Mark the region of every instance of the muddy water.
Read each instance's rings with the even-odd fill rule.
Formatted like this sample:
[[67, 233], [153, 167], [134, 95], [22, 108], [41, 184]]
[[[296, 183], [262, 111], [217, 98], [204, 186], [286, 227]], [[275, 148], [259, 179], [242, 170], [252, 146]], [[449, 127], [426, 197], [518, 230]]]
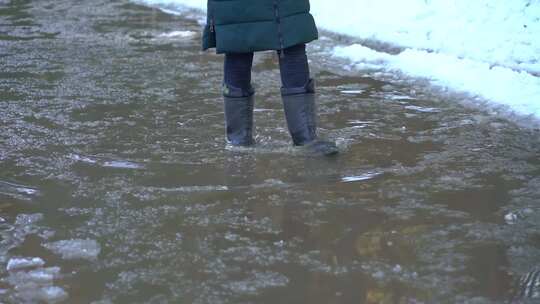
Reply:
[[291, 148], [278, 95], [279, 83], [275, 56], [271, 53], [259, 54], [255, 62], [257, 148], [244, 150], [227, 149], [223, 140], [223, 116], [219, 88], [222, 57], [199, 51], [200, 27], [196, 17], [170, 15], [125, 1], [0, 0], [0, 303], [458, 303], [534, 302], [539, 300], [536, 271], [540, 269], [540, 137], [538, 131], [522, 128], [489, 112], [462, 106], [457, 97], [435, 94], [424, 83], [375, 71], [353, 72], [339, 69], [326, 52], [335, 39], [328, 36], [310, 47], [313, 72], [318, 81], [320, 122], [324, 135], [337, 141], [343, 154], [331, 159], [311, 158]]

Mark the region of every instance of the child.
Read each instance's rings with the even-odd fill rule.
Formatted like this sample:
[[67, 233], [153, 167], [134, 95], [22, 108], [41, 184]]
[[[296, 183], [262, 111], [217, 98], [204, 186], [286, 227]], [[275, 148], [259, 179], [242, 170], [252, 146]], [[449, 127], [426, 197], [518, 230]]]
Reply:
[[252, 135], [253, 121], [254, 91], [251, 85], [251, 71], [254, 51], [276, 50], [278, 54], [282, 84], [281, 94], [287, 123], [294, 145], [306, 147], [317, 154], [332, 155], [338, 152], [335, 143], [317, 140], [315, 104], [315, 85], [309, 74], [309, 68], [305, 44], [317, 39], [318, 34], [313, 17], [309, 12], [310, 6], [308, 0], [208, 0], [207, 9], [207, 21], [203, 36], [203, 49], [216, 48], [216, 53], [225, 53], [224, 68], [224, 82], [223, 89], [227, 139], [230, 144], [240, 146], [249, 146], [255, 144]]

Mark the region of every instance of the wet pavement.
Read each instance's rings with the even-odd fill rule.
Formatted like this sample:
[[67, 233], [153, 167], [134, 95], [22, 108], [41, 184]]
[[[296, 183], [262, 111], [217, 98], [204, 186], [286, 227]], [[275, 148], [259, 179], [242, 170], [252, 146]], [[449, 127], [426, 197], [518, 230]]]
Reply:
[[291, 147], [279, 96], [279, 76], [275, 54], [270, 52], [257, 55], [253, 75], [257, 93], [255, 120], [257, 148], [236, 150], [225, 146], [220, 92], [222, 56], [200, 52], [200, 15], [191, 11], [177, 16], [124, 1], [0, 0], [0, 303], [490, 303], [536, 303], [540, 297], [540, 241], [540, 131], [523, 127], [480, 107], [467, 107], [466, 97], [436, 91], [424, 82], [374, 70], [350, 71], [328, 54], [341, 38], [328, 35], [310, 47], [313, 74], [318, 84], [321, 134], [337, 141], [342, 153], [336, 158], [310, 157]]

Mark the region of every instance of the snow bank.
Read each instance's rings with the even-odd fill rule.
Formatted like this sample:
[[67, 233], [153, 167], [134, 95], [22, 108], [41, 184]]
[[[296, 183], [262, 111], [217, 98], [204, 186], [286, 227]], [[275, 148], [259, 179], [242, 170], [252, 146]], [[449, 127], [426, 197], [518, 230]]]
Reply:
[[[337, 47], [333, 54], [351, 59], [357, 68], [373, 67], [397, 70], [412, 76], [427, 78], [439, 85], [466, 92], [511, 108], [516, 113], [540, 117], [540, 0], [456, 0], [452, 1], [438, 0], [311, 0], [312, 12], [319, 26], [330, 31], [359, 38], [366, 41], [378, 41], [400, 47], [404, 50], [396, 56], [371, 50], [357, 44], [347, 47]], [[205, 0], [138, 0], [138, 2], [177, 10], [183, 6], [204, 10], [207, 5]]]
[[405, 48], [399, 55], [392, 55], [374, 51], [357, 44], [347, 47], [337, 47], [334, 51], [335, 55], [351, 59], [358, 68], [375, 67], [396, 70], [415, 77], [428, 78], [436, 84], [453, 90], [467, 92], [507, 107], [518, 114], [540, 116], [540, 2], [533, 0], [516, 0], [512, 1], [498, 0], [456, 0], [452, 1], [436, 0], [354, 0], [336, 0], [331, 3], [327, 1], [312, 0], [313, 13], [321, 26], [329, 30], [367, 40], [374, 40]]
[[392, 70], [401, 71], [411, 76], [429, 78], [434, 84], [460, 91], [470, 92], [497, 103], [508, 107], [517, 114], [524, 115], [534, 115], [540, 119], [540, 78], [522, 71], [516, 71], [506, 68], [497, 66], [493, 67], [487, 63], [466, 59], [462, 59], [449, 55], [437, 53], [430, 53], [425, 51], [408, 49], [396, 55], [392, 55], [375, 51], [358, 44], [346, 47], [337, 47], [334, 55], [348, 58], [355, 62], [359, 69], [366, 67], [370, 68], [381, 67]]
[[329, 30], [361, 38], [382, 41], [406, 48], [421, 49], [487, 63], [521, 69], [531, 72], [540, 73], [540, 2], [533, 0], [455, 0], [451, 1], [441, 0], [338, 0], [332, 1], [312, 0], [312, 11], [320, 25]]

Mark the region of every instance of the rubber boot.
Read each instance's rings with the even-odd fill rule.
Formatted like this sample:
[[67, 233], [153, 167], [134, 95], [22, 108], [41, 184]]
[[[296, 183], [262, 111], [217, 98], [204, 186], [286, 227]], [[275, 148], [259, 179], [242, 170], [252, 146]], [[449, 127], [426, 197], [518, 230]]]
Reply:
[[247, 90], [224, 85], [223, 89], [225, 118], [226, 124], [226, 137], [229, 144], [236, 146], [250, 146], [255, 143], [252, 135], [253, 130], [254, 91], [251, 87]]
[[282, 88], [281, 91], [286, 119], [289, 131], [295, 146], [305, 146], [309, 152], [321, 155], [333, 155], [339, 153], [335, 143], [318, 139], [317, 132], [315, 94], [315, 89], [314, 80], [310, 79], [306, 86], [294, 88]]

